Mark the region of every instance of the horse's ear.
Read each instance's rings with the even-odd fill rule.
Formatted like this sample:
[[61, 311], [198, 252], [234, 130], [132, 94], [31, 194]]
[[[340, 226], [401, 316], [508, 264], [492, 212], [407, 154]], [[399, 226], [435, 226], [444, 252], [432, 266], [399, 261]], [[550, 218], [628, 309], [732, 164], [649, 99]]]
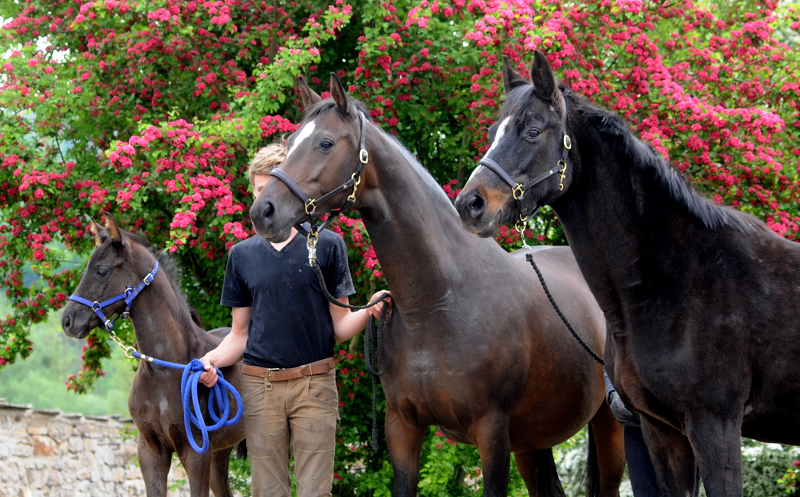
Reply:
[[509, 57], [503, 54], [503, 70], [502, 72], [504, 88], [505, 93], [507, 94], [516, 87], [529, 83], [512, 67]]
[[348, 106], [347, 95], [340, 80], [335, 73], [331, 72], [330, 89], [331, 87], [331, 96], [337, 105], [338, 109], [341, 114], [348, 114]]
[[95, 237], [95, 246], [101, 246], [105, 238], [107, 238], [108, 234], [107, 230], [102, 226], [93, 218], [90, 217], [92, 224], [90, 228]]
[[105, 225], [112, 240], [112, 242], [120, 243], [124, 243], [124, 236], [117, 224], [115, 220], [109, 213], [105, 213], [104, 217], [105, 219]]
[[540, 97], [548, 101], [555, 102], [556, 85], [556, 81], [545, 55], [541, 51], [536, 50], [534, 56], [534, 61], [531, 70], [531, 80], [533, 84], [535, 93]]
[[304, 78], [301, 74], [297, 79], [303, 105], [305, 109], [307, 109], [317, 102], [321, 101], [321, 97], [313, 90], [308, 86]]

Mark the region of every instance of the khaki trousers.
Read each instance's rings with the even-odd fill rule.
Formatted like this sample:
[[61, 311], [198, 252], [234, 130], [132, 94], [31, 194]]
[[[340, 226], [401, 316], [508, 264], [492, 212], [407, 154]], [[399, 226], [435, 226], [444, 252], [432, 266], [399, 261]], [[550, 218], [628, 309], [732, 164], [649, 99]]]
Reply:
[[289, 470], [290, 448], [294, 455], [294, 466], [298, 497], [330, 497], [332, 489], [336, 431], [338, 416], [338, 396], [334, 369], [327, 373], [272, 383], [267, 379], [242, 374], [243, 418], [251, 467], [252, 493], [253, 497], [291, 497], [291, 483]]

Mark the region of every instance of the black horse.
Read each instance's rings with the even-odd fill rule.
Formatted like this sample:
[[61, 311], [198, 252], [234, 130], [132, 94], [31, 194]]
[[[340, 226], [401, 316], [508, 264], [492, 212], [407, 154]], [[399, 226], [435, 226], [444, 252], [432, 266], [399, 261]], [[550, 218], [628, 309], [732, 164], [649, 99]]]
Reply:
[[[563, 495], [550, 448], [589, 424], [591, 437], [589, 495], [616, 496], [624, 468], [621, 428], [604, 400], [602, 369], [570, 335], [548, 301], [534, 273], [524, 260], [512, 257], [494, 242], [469, 235], [461, 228], [458, 215], [442, 189], [406, 149], [364, 116], [364, 107], [347, 96], [338, 78], [331, 76], [332, 99], [323, 100], [301, 81], [300, 88], [307, 111], [299, 130], [288, 139], [289, 152], [250, 210], [258, 234], [277, 243], [286, 239], [292, 226], [305, 219], [313, 204], [320, 211], [342, 206], [351, 195], [370, 235], [392, 293], [394, 307], [385, 331], [386, 373], [381, 378], [387, 401], [385, 430], [395, 477], [394, 496], [416, 496], [421, 446], [428, 426], [436, 425], [455, 441], [475, 444], [480, 451], [485, 496], [506, 495], [512, 450], [531, 495]], [[591, 347], [602, 354], [605, 322], [567, 246], [539, 248], [535, 255], [565, 313]], [[314, 196], [305, 206], [295, 193]]]
[[557, 84], [545, 56], [537, 51], [531, 71], [532, 84], [526, 81], [505, 61], [503, 72], [506, 97], [498, 122], [489, 129], [491, 148], [455, 202], [465, 228], [486, 237], [503, 221], [516, 222], [540, 205], [549, 204], [558, 215], [580, 267], [605, 314], [608, 326], [606, 366], [623, 399], [642, 414], [642, 429], [654, 463], [662, 496], [695, 495], [697, 467], [709, 496], [742, 495], [740, 435], [771, 442], [800, 445], [800, 321], [796, 306], [800, 299], [800, 245], [781, 238], [755, 217], [716, 205], [697, 195], [652, 147], [638, 140], [621, 118], [595, 106]]

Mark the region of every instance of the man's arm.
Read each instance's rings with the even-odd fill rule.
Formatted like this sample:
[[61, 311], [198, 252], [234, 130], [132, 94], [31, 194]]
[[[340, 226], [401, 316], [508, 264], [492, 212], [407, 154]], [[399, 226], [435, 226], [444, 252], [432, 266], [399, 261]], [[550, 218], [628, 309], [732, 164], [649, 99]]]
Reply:
[[221, 368], [232, 365], [239, 361], [243, 358], [246, 347], [248, 336], [248, 329], [249, 323], [252, 313], [252, 307], [232, 307], [232, 330], [216, 348], [208, 352], [201, 360], [205, 367], [206, 371], [200, 375], [199, 381], [208, 387], [212, 387], [217, 381], [218, 377], [214, 368]]
[[[367, 309], [354, 311], [329, 303], [329, 309], [333, 323], [334, 329], [334, 335], [337, 343], [341, 343], [353, 337], [366, 327], [370, 314], [379, 319], [382, 306], [388, 302], [390, 311], [392, 306], [391, 293], [387, 291], [378, 291], [368, 300], [371, 302], [381, 294], [386, 293], [390, 295], [383, 302]], [[346, 296], [336, 299], [345, 304], [349, 304], [349, 297]]]

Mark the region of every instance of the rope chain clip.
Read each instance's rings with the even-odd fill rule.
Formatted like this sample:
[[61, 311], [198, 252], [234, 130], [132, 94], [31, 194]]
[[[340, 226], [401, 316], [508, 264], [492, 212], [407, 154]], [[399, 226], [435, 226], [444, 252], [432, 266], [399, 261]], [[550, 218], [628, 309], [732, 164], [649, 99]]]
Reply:
[[128, 346], [124, 344], [120, 338], [111, 330], [106, 330], [109, 336], [124, 352], [125, 357], [130, 359], [134, 359], [133, 353], [135, 350], [132, 346]]
[[316, 260], [316, 246], [318, 239], [318, 232], [313, 229], [309, 233], [307, 237], [307, 244], [309, 265], [313, 267], [314, 263]]
[[[358, 173], [354, 173], [351, 177], [351, 179], [355, 181], [354, 182], [353, 190], [350, 196], [348, 196], [347, 201], [350, 202], [355, 203], [356, 199], [356, 195], [358, 187], [359, 186], [361, 181], [361, 177], [359, 176], [357, 177]], [[366, 154], [366, 151], [362, 151], [365, 152]]]

